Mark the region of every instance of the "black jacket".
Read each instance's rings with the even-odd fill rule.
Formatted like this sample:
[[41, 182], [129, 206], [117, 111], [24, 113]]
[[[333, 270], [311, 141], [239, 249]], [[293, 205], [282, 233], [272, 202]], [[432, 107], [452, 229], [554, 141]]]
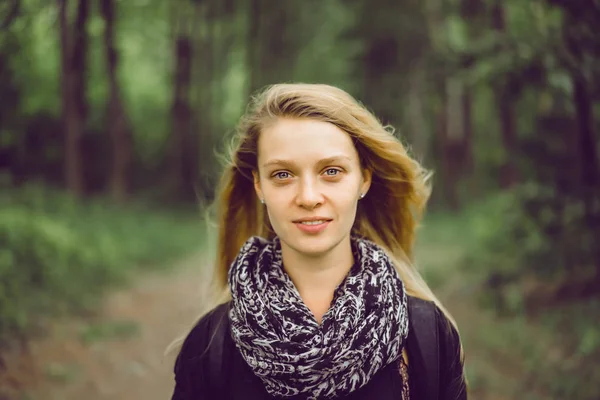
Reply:
[[[274, 398], [267, 393], [259, 378], [255, 376], [240, 354], [230, 335], [215, 339], [213, 332], [229, 332], [228, 320], [226, 313], [227, 304], [218, 307], [201, 319], [191, 331], [184, 342], [175, 364], [175, 387], [172, 400], [197, 400], [208, 399], [231, 400], [265, 400]], [[467, 400], [467, 393], [460, 348], [460, 339], [458, 333], [439, 309], [435, 306], [435, 323], [438, 342], [439, 366], [439, 399], [428, 399], [428, 376], [432, 371], [426, 371], [424, 358], [416, 343], [416, 336], [420, 333], [414, 331], [414, 324], [410, 324], [407, 346], [411, 400]], [[350, 400], [401, 400], [402, 384], [397, 363], [392, 363], [376, 373], [369, 383], [344, 398]], [[214, 366], [209, 365], [209, 346], [222, 346], [223, 364], [220, 371], [228, 371], [220, 385], [214, 384]], [[215, 329], [219, 323], [225, 323], [224, 329]], [[413, 302], [423, 302], [422, 300], [411, 298]], [[409, 313], [410, 320], [417, 317]]]

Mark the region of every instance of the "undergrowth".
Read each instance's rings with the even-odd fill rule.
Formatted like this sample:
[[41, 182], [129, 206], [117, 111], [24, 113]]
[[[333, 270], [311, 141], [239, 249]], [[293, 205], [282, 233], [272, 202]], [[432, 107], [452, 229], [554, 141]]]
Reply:
[[0, 197], [0, 341], [35, 331], [35, 327], [42, 318], [93, 309], [106, 288], [126, 282], [132, 271], [142, 268], [168, 268], [174, 261], [200, 249], [203, 241], [203, 226], [199, 212], [164, 210], [141, 204], [116, 206], [102, 199], [79, 201], [63, 193], [36, 186], [29, 186], [18, 190], [4, 190]]
[[[495, 398], [494, 395], [534, 400], [545, 400], [570, 398], [585, 400], [600, 399], [600, 372], [596, 366], [600, 358], [600, 294], [565, 298], [537, 296], [549, 302], [528, 306], [526, 299], [537, 295], [536, 290], [543, 290], [543, 285], [520, 284], [523, 277], [536, 277], [541, 273], [540, 281], [548, 280], [548, 275], [562, 278], [569, 275], [560, 272], [560, 264], [554, 263], [532, 265], [535, 260], [548, 260], [547, 251], [555, 246], [544, 238], [544, 228], [536, 226], [531, 216], [515, 201], [515, 194], [508, 194], [468, 207], [466, 211], [458, 215], [440, 214], [428, 216], [425, 220], [417, 242], [417, 260], [425, 278], [453, 314], [457, 320], [465, 349], [467, 370], [472, 394], [477, 398]], [[570, 224], [573, 232], [579, 228]]]

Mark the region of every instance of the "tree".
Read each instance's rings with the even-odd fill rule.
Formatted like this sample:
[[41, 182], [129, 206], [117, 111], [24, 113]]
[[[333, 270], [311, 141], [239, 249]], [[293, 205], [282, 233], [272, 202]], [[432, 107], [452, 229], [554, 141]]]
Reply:
[[16, 18], [19, 14], [21, 6], [20, 0], [13, 0], [7, 5], [8, 9], [4, 18], [0, 19], [0, 30], [4, 30], [8, 28]]
[[247, 37], [246, 53], [247, 55], [247, 63], [249, 71], [249, 83], [248, 85], [250, 94], [260, 87], [261, 78], [260, 75], [261, 71], [258, 67], [260, 54], [262, 46], [261, 44], [260, 37], [261, 16], [263, 10], [261, 6], [261, 0], [249, 0], [250, 6], [248, 15], [249, 19], [249, 29]]
[[[517, 171], [515, 162], [517, 151], [517, 136], [514, 107], [515, 99], [511, 90], [510, 76], [509, 75], [495, 84], [495, 90], [498, 110], [498, 114], [505, 154], [504, 162], [501, 180], [501, 186], [505, 188], [509, 188], [513, 186], [518, 182]], [[492, 9], [492, 21], [494, 30], [497, 32], [501, 41], [505, 40], [506, 32], [506, 26], [504, 4], [502, 0], [495, 0]], [[497, 50], [502, 52], [502, 46], [499, 46]]]
[[249, 86], [251, 92], [273, 83], [289, 82], [294, 80], [294, 68], [300, 46], [300, 34], [302, 30], [295, 30], [296, 19], [300, 16], [296, 4], [292, 2], [275, 2], [266, 4], [265, 0], [250, 0], [249, 26], [248, 41], [248, 64], [250, 69]]
[[128, 180], [132, 154], [132, 140], [127, 117], [122, 100], [121, 91], [117, 76], [119, 58], [115, 46], [114, 30], [115, 22], [115, 5], [114, 0], [100, 0], [100, 9], [105, 22], [104, 40], [106, 63], [109, 86], [109, 98], [107, 104], [107, 129], [112, 145], [112, 164], [110, 178], [110, 193], [114, 201], [121, 202], [126, 200], [128, 192]]
[[193, 132], [191, 104], [192, 69], [194, 53], [192, 25], [194, 13], [189, 2], [185, 0], [181, 2], [174, 2], [175, 6], [173, 17], [174, 31], [174, 62], [172, 116], [171, 159], [172, 179], [177, 193], [185, 198], [193, 197], [195, 186], [197, 182], [198, 164], [198, 147]]
[[81, 146], [81, 139], [85, 126], [87, 108], [86, 97], [86, 81], [85, 77], [87, 48], [87, 39], [86, 26], [89, 14], [89, 0], [79, 0], [75, 19], [72, 29], [69, 25], [67, 10], [67, 0], [57, 0], [59, 15], [59, 24], [61, 55], [62, 120], [63, 131], [65, 140], [64, 169], [66, 187], [73, 195], [80, 196], [84, 193], [84, 179]]

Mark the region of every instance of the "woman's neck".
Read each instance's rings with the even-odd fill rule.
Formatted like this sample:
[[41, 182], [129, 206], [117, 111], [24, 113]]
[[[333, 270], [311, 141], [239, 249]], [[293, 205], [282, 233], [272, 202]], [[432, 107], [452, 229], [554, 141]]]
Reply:
[[318, 323], [321, 323], [322, 318], [329, 308], [331, 304], [335, 290], [344, 279], [354, 263], [349, 237], [325, 254], [312, 257], [298, 252], [282, 243], [282, 254], [285, 271], [290, 277], [304, 302], [314, 315]]

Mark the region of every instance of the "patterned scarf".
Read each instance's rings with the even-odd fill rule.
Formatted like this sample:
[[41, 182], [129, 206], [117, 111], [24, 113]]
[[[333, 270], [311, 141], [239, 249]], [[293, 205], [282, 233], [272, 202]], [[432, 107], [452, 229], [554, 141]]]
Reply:
[[353, 236], [351, 240], [355, 263], [347, 276], [335, 291], [332, 303], [319, 325], [311, 312], [304, 303], [292, 281], [283, 268], [281, 246], [278, 237], [271, 242], [253, 236], [243, 246], [229, 272], [229, 283], [232, 294], [230, 317], [233, 338], [244, 359], [264, 384], [268, 392], [273, 396], [288, 397], [296, 396], [309, 399], [342, 397], [365, 385], [380, 369], [400, 358], [408, 332], [408, 309], [404, 286], [396, 270], [382, 248], [367, 240]]

